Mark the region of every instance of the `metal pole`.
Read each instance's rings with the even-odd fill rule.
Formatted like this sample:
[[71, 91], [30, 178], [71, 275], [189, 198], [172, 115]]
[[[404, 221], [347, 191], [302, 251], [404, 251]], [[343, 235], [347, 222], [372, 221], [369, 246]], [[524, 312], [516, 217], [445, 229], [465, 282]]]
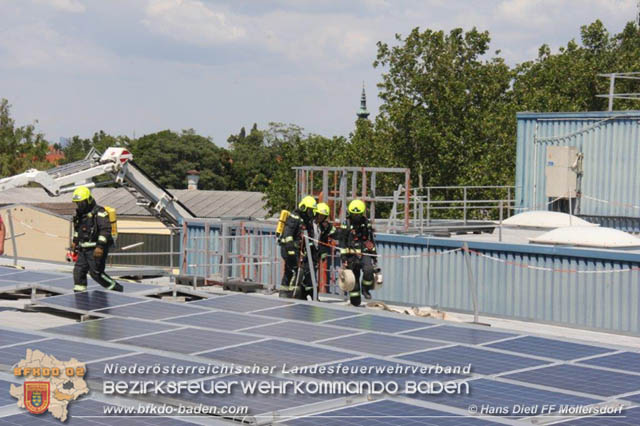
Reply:
[[615, 74], [611, 74], [610, 77], [609, 97], [608, 107], [608, 111], [613, 111], [613, 104], [615, 89]]
[[305, 243], [310, 274], [312, 280], [313, 292], [313, 300], [318, 300], [318, 291], [316, 275], [316, 271], [311, 250], [310, 242], [307, 231], [305, 231], [304, 234]]
[[473, 308], [474, 312], [474, 318], [473, 323], [478, 324], [479, 322], [478, 306], [477, 287], [472, 270], [470, 259], [470, 254], [468, 244], [466, 241], [463, 245], [464, 255], [468, 273], [469, 284], [472, 291]]
[[227, 283], [228, 259], [228, 245], [226, 237], [228, 233], [228, 225], [225, 223], [223, 223], [221, 228], [222, 236], [221, 247], [222, 245], [222, 257], [221, 278], [223, 283]]
[[431, 198], [430, 193], [431, 189], [429, 186], [427, 189], [427, 226], [430, 226], [430, 210]]
[[177, 284], [175, 278], [173, 274], [173, 259], [174, 253], [173, 255], [174, 249], [174, 228], [170, 229], [170, 239], [169, 243], [170, 247], [170, 253], [171, 253], [169, 257], [170, 275], [169, 273], [170, 284], [172, 281], [173, 287], [173, 293], [174, 301], [177, 296]]
[[499, 242], [502, 242], [502, 231], [503, 213], [503, 202], [501, 199], [499, 202]]
[[410, 170], [406, 168], [405, 175], [405, 194], [404, 213], [405, 217], [404, 218], [404, 231], [407, 232], [409, 228], [409, 224], [410, 192]]
[[467, 187], [464, 187], [463, 190], [463, 214], [464, 224], [466, 227], [467, 223]]
[[18, 264], [17, 245], [16, 242], [14, 229], [12, 217], [12, 211], [11, 209], [7, 209], [8, 218], [11, 235], [12, 244], [13, 252], [13, 265], [15, 266], [19, 265]]

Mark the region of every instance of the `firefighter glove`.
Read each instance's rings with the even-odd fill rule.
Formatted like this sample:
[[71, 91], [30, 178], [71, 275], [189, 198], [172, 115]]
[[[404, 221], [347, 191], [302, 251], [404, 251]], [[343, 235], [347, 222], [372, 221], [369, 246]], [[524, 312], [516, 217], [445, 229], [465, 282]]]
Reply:
[[104, 255], [104, 250], [102, 247], [98, 246], [94, 249], [93, 256], [94, 254], [94, 258], [102, 258]]

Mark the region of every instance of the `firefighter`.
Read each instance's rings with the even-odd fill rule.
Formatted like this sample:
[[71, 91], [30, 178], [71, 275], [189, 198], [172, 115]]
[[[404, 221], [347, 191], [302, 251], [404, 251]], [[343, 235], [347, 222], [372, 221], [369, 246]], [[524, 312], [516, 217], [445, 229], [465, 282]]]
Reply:
[[306, 300], [309, 294], [313, 295], [313, 289], [303, 236], [305, 230], [312, 239], [314, 235], [313, 228], [314, 211], [317, 206], [315, 198], [311, 196], [306, 196], [300, 202], [297, 209], [290, 213], [285, 223], [284, 230], [280, 239], [281, 247], [281, 254], [285, 262], [285, 268], [279, 294], [280, 297], [295, 298]]
[[[341, 226], [340, 237], [340, 250], [343, 267], [352, 270], [356, 281], [355, 286], [349, 294], [351, 304], [355, 306], [359, 306], [361, 302], [361, 288], [364, 299], [371, 299], [371, 295], [370, 291], [373, 289], [374, 269], [377, 264], [377, 260], [373, 229], [365, 215], [366, 206], [362, 200], [356, 199], [349, 203], [347, 219]], [[362, 280], [360, 276], [362, 272]]]
[[74, 292], [87, 291], [87, 272], [97, 282], [106, 289], [121, 292], [123, 291], [123, 287], [105, 273], [106, 261], [109, 249], [113, 242], [111, 235], [111, 226], [107, 211], [102, 207], [97, 205], [89, 189], [84, 186], [79, 186], [73, 193], [72, 200], [76, 206], [76, 213], [73, 218], [74, 230], [71, 250], [77, 253], [78, 257], [73, 271], [74, 281]]
[[319, 230], [318, 243], [319, 260], [322, 261], [326, 259], [331, 253], [331, 248], [329, 245], [329, 238], [336, 239], [338, 231], [331, 221], [329, 220], [330, 208], [326, 203], [318, 203], [315, 212], [315, 220]]

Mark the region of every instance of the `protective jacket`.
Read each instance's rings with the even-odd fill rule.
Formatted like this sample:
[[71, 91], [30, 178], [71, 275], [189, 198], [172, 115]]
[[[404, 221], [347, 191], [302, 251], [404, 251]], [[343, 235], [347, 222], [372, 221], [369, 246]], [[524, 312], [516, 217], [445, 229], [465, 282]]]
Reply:
[[95, 204], [95, 201], [90, 211], [82, 213], [76, 212], [73, 219], [74, 227], [73, 241], [78, 248], [94, 248], [97, 246], [108, 247], [112, 244], [111, 229], [111, 224], [109, 220], [108, 213], [104, 208]]

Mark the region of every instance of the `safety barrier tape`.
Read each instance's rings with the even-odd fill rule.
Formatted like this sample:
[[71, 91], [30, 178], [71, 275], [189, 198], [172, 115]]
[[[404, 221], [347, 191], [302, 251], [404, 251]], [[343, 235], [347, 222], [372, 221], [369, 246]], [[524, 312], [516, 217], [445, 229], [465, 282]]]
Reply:
[[635, 267], [613, 270], [590, 270], [568, 269], [554, 268], [531, 265], [524, 263], [510, 261], [487, 255], [471, 249], [465, 249], [468, 253], [472, 254], [512, 266], [540, 271], [564, 273], [589, 274], [597, 274], [618, 273], [640, 271], [640, 267]]
[[626, 203], [623, 203], [612, 201], [600, 199], [586, 195], [582, 195], [582, 197], [588, 199], [602, 203], [615, 205], [625, 207], [637, 209], [640, 209], [640, 206]]

